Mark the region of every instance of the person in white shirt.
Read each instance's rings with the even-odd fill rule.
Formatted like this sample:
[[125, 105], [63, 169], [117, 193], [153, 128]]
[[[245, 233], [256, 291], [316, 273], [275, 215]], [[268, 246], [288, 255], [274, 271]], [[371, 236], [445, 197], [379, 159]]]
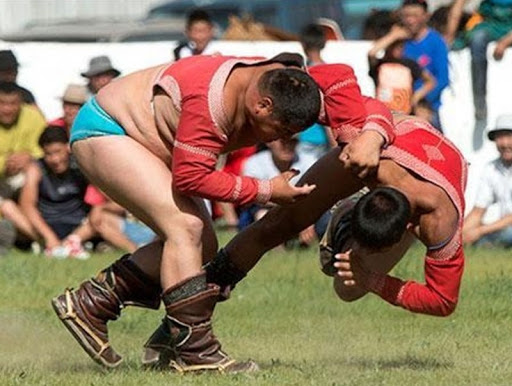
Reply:
[[[465, 220], [463, 231], [463, 239], [466, 244], [489, 245], [501, 245], [507, 247], [512, 247], [512, 115], [502, 115], [497, 118], [496, 126], [488, 131], [488, 138], [496, 143], [496, 147], [500, 157], [486, 165], [478, 187], [475, 205]], [[487, 209], [493, 204], [497, 204], [499, 209], [499, 218], [495, 221], [488, 223], [482, 222]]]
[[[246, 176], [261, 179], [270, 179], [278, 175], [287, 170], [292, 170], [296, 171], [296, 175], [290, 180], [290, 184], [295, 185], [302, 175], [317, 159], [313, 154], [299, 153], [296, 150], [298, 142], [298, 137], [291, 137], [293, 138], [281, 139], [267, 143], [268, 150], [261, 151], [248, 158], [243, 167], [242, 173]], [[239, 228], [242, 229], [254, 221], [256, 221], [263, 217], [270, 208], [270, 206], [252, 205], [241, 212], [239, 220]], [[310, 226], [304, 230], [298, 235], [299, 243], [305, 246], [309, 245], [321, 236], [315, 230], [315, 226]]]
[[211, 44], [210, 44], [214, 37], [215, 28], [208, 13], [204, 10], [197, 8], [189, 13], [187, 20], [185, 33], [187, 40], [180, 42], [173, 52], [175, 61], [179, 60], [179, 59], [196, 55], [210, 55], [218, 53], [213, 50]]

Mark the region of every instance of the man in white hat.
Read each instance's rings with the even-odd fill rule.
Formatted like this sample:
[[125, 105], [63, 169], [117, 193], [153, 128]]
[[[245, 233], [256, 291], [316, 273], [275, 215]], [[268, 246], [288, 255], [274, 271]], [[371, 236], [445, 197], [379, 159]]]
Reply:
[[77, 84], [69, 84], [66, 88], [62, 97], [60, 98], [62, 101], [63, 116], [60, 117], [48, 123], [51, 126], [56, 126], [64, 128], [68, 134], [69, 138], [69, 132], [77, 114], [82, 105], [88, 100], [88, 92], [86, 86]]
[[[507, 115], [500, 115], [497, 119], [495, 127], [488, 130], [488, 138], [495, 143], [500, 156], [486, 166], [479, 181], [475, 205], [467, 217], [463, 231], [464, 242], [468, 244], [476, 243], [480, 245], [502, 245], [506, 247], [512, 247], [512, 114]], [[483, 223], [483, 218], [487, 210], [492, 204], [497, 204], [499, 208], [499, 218], [487, 224]]]
[[120, 75], [120, 71], [114, 68], [109, 57], [104, 55], [90, 58], [89, 66], [88, 70], [80, 74], [84, 77], [88, 79], [88, 85], [89, 90], [92, 94], [96, 94], [100, 89], [109, 83], [115, 78]]

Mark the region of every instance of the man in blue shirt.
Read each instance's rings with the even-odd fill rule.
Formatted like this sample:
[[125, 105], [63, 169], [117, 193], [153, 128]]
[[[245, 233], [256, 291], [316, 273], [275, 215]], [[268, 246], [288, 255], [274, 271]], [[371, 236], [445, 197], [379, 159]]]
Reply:
[[[440, 34], [428, 27], [429, 14], [426, 0], [404, 0], [400, 12], [400, 25], [395, 25], [387, 35], [381, 39], [385, 48], [398, 40], [405, 39], [403, 56], [417, 62], [422, 69], [426, 69], [435, 78], [436, 84], [433, 90], [428, 93], [426, 97], [427, 101], [431, 104], [434, 112], [432, 122], [435, 127], [442, 131], [441, 124], [439, 117], [439, 110], [441, 103], [441, 94], [443, 90], [449, 83], [448, 72], [448, 51], [446, 43]], [[414, 90], [420, 89], [423, 83], [423, 79], [417, 79], [414, 84]]]

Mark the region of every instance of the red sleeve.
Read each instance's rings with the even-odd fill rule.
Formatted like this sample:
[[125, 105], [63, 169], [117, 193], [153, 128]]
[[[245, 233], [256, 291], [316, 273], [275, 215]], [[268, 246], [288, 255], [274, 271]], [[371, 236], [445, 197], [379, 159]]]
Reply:
[[351, 67], [341, 64], [328, 64], [314, 66], [309, 69], [310, 74], [319, 86], [323, 94], [323, 107], [318, 121], [324, 125], [330, 126], [338, 142], [348, 142], [358, 136], [362, 130], [375, 130], [382, 134], [388, 146], [395, 138], [391, 112], [385, 105], [373, 98], [362, 96], [354, 72]]
[[425, 284], [421, 284], [413, 281], [403, 281], [397, 278], [383, 274], [372, 274], [367, 284], [368, 289], [390, 303], [404, 308], [413, 312], [428, 314], [438, 316], [447, 316], [453, 312], [457, 304], [464, 263], [464, 255], [462, 246], [460, 246], [455, 254], [451, 259], [443, 260], [434, 259], [427, 256], [425, 260]]
[[243, 177], [216, 170], [217, 159], [227, 140], [214, 125], [209, 113], [208, 105], [205, 98], [194, 97], [183, 102], [179, 125], [177, 129], [174, 144], [172, 164], [173, 186], [181, 192], [190, 195], [198, 196], [218, 201], [227, 201], [242, 205], [255, 201], [265, 203], [271, 198], [271, 184], [269, 180], [259, 180], [249, 177]]

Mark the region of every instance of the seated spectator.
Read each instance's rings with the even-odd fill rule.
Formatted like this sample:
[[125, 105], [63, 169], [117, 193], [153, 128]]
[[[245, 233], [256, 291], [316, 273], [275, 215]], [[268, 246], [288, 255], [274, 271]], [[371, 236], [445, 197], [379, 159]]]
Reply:
[[[19, 64], [12, 50], [0, 50], [0, 82], [9, 82], [16, 83], [17, 81], [18, 72]], [[28, 89], [18, 86], [21, 94], [22, 102], [28, 104], [36, 104], [35, 99], [32, 93]]]
[[26, 175], [26, 182], [21, 192], [20, 199], [20, 206], [37, 233], [43, 240], [45, 248], [45, 254], [50, 257], [68, 257], [83, 259], [88, 257], [82, 246], [82, 241], [86, 241], [94, 235], [94, 231], [87, 221], [88, 207], [84, 202], [84, 197], [87, 181], [71, 158], [67, 135], [63, 128], [50, 126], [45, 129], [40, 138], [39, 143], [44, 153], [44, 157], [29, 165]]
[[132, 253], [138, 248], [153, 241], [157, 236], [151, 229], [127, 212], [124, 208], [109, 199], [104, 203], [93, 207], [89, 214], [89, 219], [92, 227], [97, 234], [113, 246], [119, 249]]
[[89, 66], [88, 70], [82, 73], [81, 72], [81, 76], [87, 78], [88, 82], [87, 86], [91, 94], [94, 95], [103, 87], [112, 81], [112, 80], [120, 75], [120, 71], [114, 68], [109, 57], [104, 55], [90, 58]]
[[[501, 115], [497, 119], [495, 127], [488, 131], [488, 138], [496, 143], [496, 147], [499, 153], [499, 158], [487, 164], [478, 183], [475, 206], [466, 217], [463, 230], [463, 239], [466, 244], [489, 245], [501, 245], [507, 247], [512, 247], [512, 115]], [[482, 221], [487, 210], [493, 204], [497, 204], [499, 208], [499, 219], [486, 224]]]
[[69, 132], [77, 114], [82, 105], [87, 101], [88, 95], [86, 86], [75, 84], [69, 84], [66, 89], [61, 99], [62, 101], [63, 116], [48, 123], [51, 126], [56, 126], [61, 127], [65, 130], [69, 138]]
[[[286, 171], [292, 170], [295, 172], [290, 172], [290, 183], [295, 184], [300, 178], [303, 173], [316, 161], [316, 157], [309, 155], [296, 153], [296, 147], [298, 142], [296, 137], [285, 139], [279, 139], [266, 144], [268, 149], [255, 154], [246, 161], [243, 168], [243, 175], [261, 179], [270, 179]], [[264, 216], [270, 207], [269, 206], [253, 205], [243, 210], [240, 215], [239, 228], [243, 229], [251, 223], [258, 220]], [[304, 245], [310, 245], [316, 238], [322, 236], [315, 234], [314, 226], [311, 226], [301, 232], [299, 236], [299, 241]]]
[[21, 93], [19, 86], [11, 82], [0, 82], [0, 180], [8, 189], [3, 189], [0, 193], [0, 197], [5, 198], [14, 198], [23, 184], [24, 176], [26, 169], [33, 159], [40, 157], [42, 153], [38, 143], [38, 139], [46, 124], [45, 120], [36, 107], [23, 103]]
[[[387, 46], [382, 59], [378, 59], [377, 56], [384, 46], [383, 39], [378, 39], [368, 53], [369, 67], [369, 74], [375, 83], [376, 91], [376, 98], [388, 106], [392, 111], [410, 114], [420, 100], [424, 99], [428, 93], [434, 89], [435, 85], [435, 80], [427, 70], [422, 68], [413, 60], [403, 57], [403, 51], [405, 40], [396, 40]], [[414, 83], [420, 80], [424, 81], [420, 87], [414, 90]]]
[[199, 9], [195, 9], [188, 14], [185, 33], [187, 40], [180, 42], [173, 52], [175, 61], [187, 57], [195, 55], [210, 55], [215, 53], [212, 49], [210, 43], [214, 37], [214, 26], [209, 15], [205, 10]]

